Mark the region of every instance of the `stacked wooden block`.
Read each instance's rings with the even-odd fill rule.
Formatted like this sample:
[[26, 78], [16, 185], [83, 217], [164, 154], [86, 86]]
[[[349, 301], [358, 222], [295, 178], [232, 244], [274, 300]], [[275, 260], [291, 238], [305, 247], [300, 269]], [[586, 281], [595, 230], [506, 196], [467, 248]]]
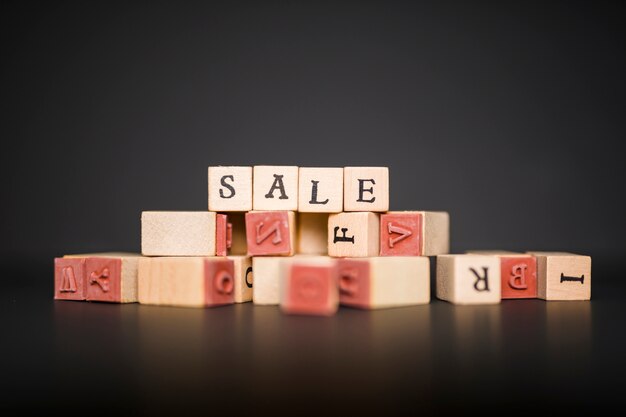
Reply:
[[[256, 166], [252, 167], [208, 167], [208, 212], [144, 212], [142, 218], [142, 252], [145, 257], [139, 262], [139, 302], [149, 304], [165, 304], [159, 297], [171, 292], [172, 278], [148, 265], [178, 263], [168, 271], [181, 270], [182, 265], [202, 261], [205, 265], [232, 260], [242, 266], [235, 266], [233, 276], [234, 302], [252, 301], [257, 305], [280, 305], [284, 312], [329, 315], [336, 311], [340, 303], [363, 308], [373, 308], [426, 303], [430, 302], [430, 273], [428, 256], [448, 252], [448, 213], [410, 212], [389, 212], [389, 170], [381, 167], [313, 168], [290, 166]], [[204, 291], [216, 282], [211, 269], [205, 266]], [[205, 305], [214, 305], [205, 299]]]
[[327, 315], [335, 313], [340, 304], [365, 309], [424, 304], [430, 302], [430, 257], [437, 256], [437, 297], [457, 304], [495, 303], [505, 298], [590, 299], [590, 257], [560, 253], [541, 253], [479, 252], [463, 255], [449, 255], [449, 215], [444, 212], [413, 211], [389, 212], [389, 170], [382, 167], [311, 168], [289, 166], [221, 167], [208, 168], [208, 211], [186, 212], [147, 211], [142, 214], [142, 255], [116, 253], [66, 256], [55, 260], [55, 298], [62, 299], [115, 302], [139, 302], [143, 304], [195, 307], [207, 307], [252, 301], [257, 305], [279, 305], [285, 313]]

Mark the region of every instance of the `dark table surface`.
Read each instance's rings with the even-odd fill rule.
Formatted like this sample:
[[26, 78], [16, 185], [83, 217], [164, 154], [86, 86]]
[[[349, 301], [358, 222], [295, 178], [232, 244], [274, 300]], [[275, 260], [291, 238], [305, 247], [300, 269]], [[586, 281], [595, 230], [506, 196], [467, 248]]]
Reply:
[[258, 415], [347, 414], [448, 414], [479, 409], [486, 414], [520, 414], [547, 406], [562, 411], [579, 411], [622, 402], [626, 364], [624, 285], [604, 282], [601, 275], [595, 273], [592, 302], [507, 301], [495, 306], [455, 306], [435, 299], [430, 305], [374, 311], [341, 308], [335, 317], [325, 318], [282, 315], [277, 307], [256, 307], [249, 303], [212, 309], [197, 309], [52, 301], [52, 287], [39, 277], [23, 277], [22, 285], [1, 287], [2, 339], [1, 406], [5, 409], [63, 411], [75, 415], [115, 413], [156, 414], [191, 412], [210, 414], [217, 410]]

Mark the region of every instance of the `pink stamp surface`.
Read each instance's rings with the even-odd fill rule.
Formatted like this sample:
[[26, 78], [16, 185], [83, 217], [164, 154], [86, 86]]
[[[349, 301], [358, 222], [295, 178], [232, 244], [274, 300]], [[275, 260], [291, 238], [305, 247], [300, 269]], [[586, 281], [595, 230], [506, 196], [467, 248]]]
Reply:
[[422, 250], [422, 214], [418, 213], [390, 213], [388, 214], [382, 214], [380, 218], [380, 256], [421, 256]]
[[340, 304], [354, 307], [367, 308], [371, 305], [370, 289], [371, 291], [370, 266], [368, 260], [360, 260], [340, 259], [338, 262], [339, 286], [340, 294]]
[[95, 257], [88, 257], [85, 262], [85, 274], [86, 300], [90, 301], [117, 302], [121, 302], [121, 272], [122, 264], [120, 259]]
[[227, 259], [222, 260], [210, 259], [206, 259], [204, 268], [205, 274], [205, 304], [208, 306], [216, 306], [230, 304], [234, 304], [234, 261]]
[[296, 265], [291, 266], [289, 273], [287, 287], [287, 292], [281, 305], [283, 310], [288, 313], [295, 314], [320, 315], [331, 315], [335, 313], [338, 307], [337, 286], [337, 270], [335, 266]]
[[537, 275], [536, 258], [532, 256], [526, 257], [501, 257], [501, 293], [502, 299], [537, 298]]
[[228, 222], [228, 216], [225, 214], [216, 214], [216, 256], [227, 256], [230, 248], [232, 244], [232, 224]]
[[61, 300], [85, 300], [85, 258], [55, 258], [55, 289], [54, 298]]
[[248, 250], [248, 256], [267, 255], [290, 255], [292, 246], [290, 226], [288, 212], [284, 211], [276, 211], [272, 212], [258, 212], [246, 213], [246, 231]]

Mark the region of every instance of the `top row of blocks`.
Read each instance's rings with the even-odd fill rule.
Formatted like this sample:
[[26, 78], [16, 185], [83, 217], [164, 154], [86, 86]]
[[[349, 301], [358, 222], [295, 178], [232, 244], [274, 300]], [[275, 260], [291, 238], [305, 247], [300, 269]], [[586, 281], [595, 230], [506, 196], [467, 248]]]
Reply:
[[208, 167], [208, 211], [225, 212], [241, 212], [255, 210], [281, 210], [322, 213], [336, 213], [347, 211], [385, 212], [389, 210], [389, 171], [386, 167], [311, 168], [292, 166], [257, 166], [251, 167], [229, 166]]

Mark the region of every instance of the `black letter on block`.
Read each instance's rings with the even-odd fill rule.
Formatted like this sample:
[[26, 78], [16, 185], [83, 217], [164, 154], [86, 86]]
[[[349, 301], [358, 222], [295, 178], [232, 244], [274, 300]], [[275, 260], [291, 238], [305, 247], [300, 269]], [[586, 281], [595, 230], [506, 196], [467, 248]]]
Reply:
[[253, 286], [253, 285], [252, 281], [249, 280], [249, 276], [253, 271], [252, 267], [248, 267], [245, 274], [245, 281], [248, 288], [252, 288]]
[[319, 181], [311, 180], [312, 184], [312, 190], [311, 199], [308, 204], [320, 204], [324, 205], [328, 203], [329, 199], [324, 200], [326, 201], [317, 201], [318, 185]]
[[[482, 278], [477, 271], [473, 268], [470, 268], [470, 271], [476, 276], [476, 280], [474, 284], [474, 288], [478, 291], [482, 292], [483, 291], [491, 291], [489, 290], [488, 279], [488, 268], [486, 267], [482, 267], [484, 275]], [[481, 282], [484, 284], [482, 288], [478, 287]]]
[[334, 228], [334, 232], [333, 243], [342, 242], [350, 242], [354, 245], [354, 236], [350, 237], [346, 237], [346, 232], [349, 230], [346, 228], [341, 228], [342, 234], [342, 236], [337, 236], [337, 233], [341, 227], [337, 226], [335, 227]]
[[359, 197], [357, 201], [358, 202], [365, 202], [372, 203], [375, 201], [376, 197], [372, 197], [372, 198], [368, 200], [364, 200], [363, 197], [364, 192], [368, 192], [372, 194], [373, 194], [373, 187], [365, 189], [364, 186], [364, 182], [368, 181], [375, 185], [376, 184], [374, 180], [375, 179], [358, 179], [359, 183]]
[[560, 283], [562, 283], [565, 281], [576, 281], [582, 283], [580, 284], [584, 284], [584, 273], [582, 276], [578, 277], [574, 277], [566, 276], [562, 273], [561, 272]]
[[288, 199], [288, 197], [285, 193], [285, 191], [283, 181], [283, 175], [281, 175], [273, 174], [273, 175], [275, 179], [269, 191], [265, 196], [265, 198], [274, 198], [273, 193], [277, 188], [280, 192], [281, 194], [279, 198], [280, 199]]
[[232, 175], [231, 175], [222, 176], [220, 182], [223, 187], [225, 187], [230, 190], [230, 194], [226, 196], [227, 195], [224, 195], [223, 189], [219, 189], [219, 194], [221, 198], [229, 199], [235, 196], [236, 192], [235, 190], [230, 184], [226, 183], [226, 179], [231, 179], [229, 180], [234, 181], [234, 176]]

